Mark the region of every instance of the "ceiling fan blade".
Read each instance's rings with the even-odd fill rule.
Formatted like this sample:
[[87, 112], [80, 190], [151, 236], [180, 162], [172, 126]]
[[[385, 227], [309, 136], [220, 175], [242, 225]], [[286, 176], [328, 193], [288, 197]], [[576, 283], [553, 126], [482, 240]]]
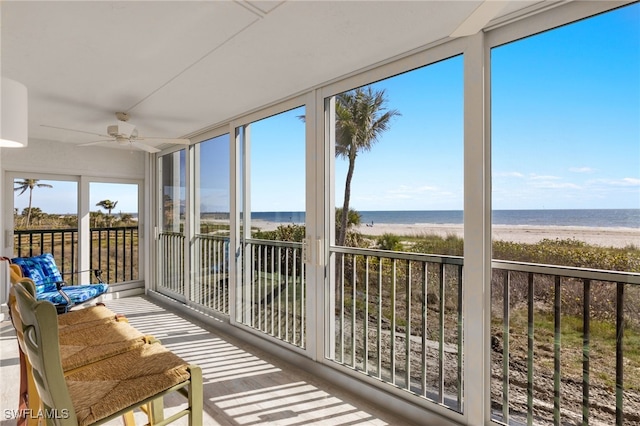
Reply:
[[106, 140], [101, 140], [88, 142], [79, 144], [76, 146], [90, 146], [100, 144], [106, 142], [111, 142], [114, 140], [112, 139], [104, 139]]
[[144, 151], [151, 153], [154, 153], [162, 151], [161, 150], [157, 148], [139, 142], [135, 140], [131, 140], [130, 143], [132, 146]]
[[108, 138], [111, 136], [107, 135], [93, 132], [91, 132], [81, 130], [66, 128], [55, 126], [42, 124], [39, 126], [50, 128], [62, 130], [75, 132], [88, 134], [103, 137]]
[[484, 0], [449, 36], [453, 37], [458, 37], [469, 36], [477, 33], [483, 29], [508, 3], [507, 1], [491, 0]]
[[180, 138], [167, 138], [145, 137], [137, 137], [136, 140], [141, 141], [153, 142], [169, 144], [177, 144], [188, 145], [192, 142], [188, 139]]

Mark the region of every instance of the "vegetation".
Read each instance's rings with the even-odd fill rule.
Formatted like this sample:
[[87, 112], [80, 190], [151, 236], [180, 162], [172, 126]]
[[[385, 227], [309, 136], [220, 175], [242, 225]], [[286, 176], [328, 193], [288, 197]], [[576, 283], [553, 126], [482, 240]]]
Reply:
[[[27, 225], [28, 208], [24, 209], [21, 214], [14, 212], [14, 230], [20, 230], [61, 229], [59, 230], [77, 229], [78, 221], [76, 215], [69, 215], [49, 214], [42, 212], [39, 207], [34, 207], [30, 209], [31, 211], [31, 223]], [[131, 214], [122, 213], [108, 217], [102, 212], [90, 212], [90, 226], [94, 228], [109, 226], [110, 227], [120, 227], [137, 226], [138, 222]]]
[[294, 242], [302, 242], [305, 236], [306, 229], [303, 225], [291, 224], [287, 225], [279, 225], [275, 231], [258, 231], [254, 233], [253, 238], [259, 239]]
[[351, 189], [351, 184], [355, 168], [355, 162], [357, 155], [361, 152], [371, 150], [372, 146], [377, 142], [380, 135], [389, 129], [391, 119], [401, 114], [396, 110], [387, 110], [386, 106], [387, 100], [385, 90], [375, 91], [370, 86], [342, 93], [336, 97], [336, 132], [335, 155], [347, 159], [349, 163], [345, 182], [344, 201], [341, 211], [340, 226], [336, 244], [341, 246], [345, 245], [347, 234], [348, 217]]
[[96, 204], [96, 206], [101, 207], [108, 211], [108, 215], [111, 216], [112, 209], [113, 210], [116, 206], [118, 202], [119, 201], [112, 201], [108, 199], [100, 201]]
[[39, 179], [24, 179], [20, 180], [16, 180], [14, 183], [14, 191], [20, 193], [17, 195], [21, 195], [29, 189], [29, 198], [28, 207], [25, 209], [26, 213], [26, 222], [25, 227], [28, 228], [30, 224], [33, 211], [32, 208], [33, 190], [36, 188], [52, 188], [52, 185], [49, 184], [39, 183]]

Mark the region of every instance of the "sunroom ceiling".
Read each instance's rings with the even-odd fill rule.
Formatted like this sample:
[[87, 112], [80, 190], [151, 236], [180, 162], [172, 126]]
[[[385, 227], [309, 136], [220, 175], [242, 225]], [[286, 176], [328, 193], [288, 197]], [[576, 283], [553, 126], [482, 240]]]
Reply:
[[[30, 138], [76, 143], [94, 140], [92, 135], [51, 128], [44, 125], [105, 134], [107, 125], [113, 124], [115, 111], [126, 111], [142, 135], [182, 138], [243, 113], [288, 97], [302, 91], [435, 41], [448, 38], [484, 1], [137, 1], [1, 1], [1, 75], [23, 82], [29, 89]], [[539, 3], [535, 1], [511, 1], [495, 14], [496, 18]]]

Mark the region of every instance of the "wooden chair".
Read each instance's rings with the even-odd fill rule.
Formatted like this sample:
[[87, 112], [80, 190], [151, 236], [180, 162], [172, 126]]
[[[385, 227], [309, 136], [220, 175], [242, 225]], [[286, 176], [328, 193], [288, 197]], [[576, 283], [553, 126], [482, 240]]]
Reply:
[[[101, 343], [105, 343], [104, 332], [102, 341], [93, 341], [95, 347], [89, 348], [78, 347], [74, 339], [81, 340], [83, 336], [82, 329], [87, 329], [86, 332], [90, 332], [90, 327], [109, 322], [127, 322], [124, 316], [116, 314], [103, 305], [98, 305], [58, 315], [58, 324], [62, 334], [66, 336], [67, 350], [61, 346], [63, 366], [76, 366], [115, 354], [116, 347], [110, 345], [102, 346]], [[30, 413], [37, 413], [40, 409], [40, 399], [32, 377], [31, 365], [25, 355], [25, 351], [22, 332], [22, 321], [16, 306], [15, 292], [12, 287], [10, 291], [8, 301], [9, 313], [16, 332], [19, 345], [20, 380], [19, 387], [18, 406], [21, 416], [17, 419], [17, 426], [39, 426], [39, 420], [36, 415], [31, 417]], [[22, 277], [21, 269], [18, 265], [10, 264], [10, 280], [12, 286], [22, 281], [31, 294], [35, 295], [35, 285], [30, 279]], [[129, 332], [121, 338], [111, 336], [110, 340], [119, 342], [119, 349], [123, 347], [124, 343], [119, 341], [132, 336]], [[127, 415], [126, 425], [133, 425], [132, 415]], [[89, 346], [92, 339], [84, 342], [78, 341], [80, 345]], [[87, 348], [92, 350], [89, 356], [84, 356]]]
[[56, 309], [50, 302], [36, 300], [30, 290], [28, 281], [23, 281], [12, 287], [16, 300], [16, 307], [22, 323], [22, 336], [24, 348], [32, 368], [34, 382], [42, 402], [43, 416], [47, 425], [88, 425], [101, 424], [160, 398], [176, 390], [188, 398], [188, 407], [165, 419], [157, 404], [152, 411], [151, 424], [162, 426], [184, 416], [189, 415], [189, 425], [202, 425], [202, 377], [200, 367], [188, 364], [160, 344], [143, 345], [105, 359], [91, 363], [65, 374], [61, 361], [59, 332]]

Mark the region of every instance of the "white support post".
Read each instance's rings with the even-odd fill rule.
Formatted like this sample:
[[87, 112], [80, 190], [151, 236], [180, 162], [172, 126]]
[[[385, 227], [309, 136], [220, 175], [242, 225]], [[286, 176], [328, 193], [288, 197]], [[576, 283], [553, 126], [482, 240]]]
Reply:
[[305, 161], [306, 165], [305, 188], [306, 203], [305, 210], [305, 224], [309, 255], [306, 265], [306, 313], [305, 317], [307, 350], [310, 358], [315, 361], [322, 358], [323, 350], [324, 314], [323, 310], [324, 290], [324, 269], [320, 263], [321, 255], [319, 251], [321, 249], [316, 242], [322, 239], [324, 228], [324, 213], [323, 209], [324, 181], [323, 172], [324, 156], [321, 132], [318, 132], [318, 123], [322, 123], [322, 114], [319, 118], [316, 96], [317, 91], [312, 91], [307, 94], [305, 101], [305, 140]]
[[240, 225], [241, 191], [241, 152], [239, 148], [241, 143], [240, 135], [233, 122], [229, 124], [229, 154], [229, 168], [230, 174], [229, 178], [230, 186], [230, 210], [229, 223], [230, 227], [229, 266], [229, 313], [230, 323], [234, 325], [242, 320], [239, 316], [242, 311], [239, 303], [242, 287], [239, 281], [241, 277], [237, 254], [240, 244]]
[[194, 175], [192, 171], [194, 163], [194, 149], [190, 146], [184, 148], [185, 152], [185, 215], [184, 234], [185, 238], [184, 249], [184, 294], [188, 305], [194, 299], [193, 284], [193, 273], [194, 269], [192, 251], [193, 242], [196, 234], [194, 223], [195, 216], [193, 199], [194, 191], [193, 179]]
[[468, 44], [464, 53], [464, 239], [463, 311], [464, 331], [463, 353], [464, 373], [463, 411], [468, 425], [481, 425], [490, 423], [490, 314], [491, 244], [491, 183], [490, 178], [491, 164], [490, 159], [489, 74], [487, 70], [488, 61], [485, 45], [484, 33], [480, 32], [468, 38]]
[[330, 97], [326, 102], [321, 96], [318, 102], [322, 107], [318, 115], [322, 117], [324, 134], [322, 146], [325, 160], [323, 182], [327, 183], [324, 193], [325, 198], [324, 203], [325, 226], [329, 228], [324, 231], [325, 244], [323, 248], [324, 252], [324, 297], [325, 302], [323, 306], [325, 318], [325, 347], [324, 356], [330, 359], [334, 359], [335, 351], [335, 322], [334, 318], [335, 308], [335, 284], [333, 280], [336, 266], [330, 267], [335, 258], [331, 259], [329, 255], [329, 247], [335, 240], [335, 142], [335, 96]]
[[[251, 237], [251, 188], [250, 184], [251, 180], [251, 124], [243, 125], [242, 138], [241, 180], [243, 184], [240, 190], [242, 201], [242, 228], [241, 243]], [[243, 314], [243, 322], [250, 325], [251, 321], [252, 306], [250, 306], [252, 294], [252, 287], [250, 282], [251, 260], [251, 256], [243, 250], [244, 254], [242, 258], [245, 274], [240, 277], [244, 291], [243, 296], [236, 302], [241, 304], [241, 311]]]
[[90, 248], [92, 242], [90, 226], [90, 183], [88, 178], [84, 177], [80, 177], [78, 195], [77, 193], [78, 217], [78, 269], [80, 271], [87, 271], [80, 273], [77, 277], [77, 284], [86, 284], [91, 282], [92, 278], [89, 271], [91, 267]]

